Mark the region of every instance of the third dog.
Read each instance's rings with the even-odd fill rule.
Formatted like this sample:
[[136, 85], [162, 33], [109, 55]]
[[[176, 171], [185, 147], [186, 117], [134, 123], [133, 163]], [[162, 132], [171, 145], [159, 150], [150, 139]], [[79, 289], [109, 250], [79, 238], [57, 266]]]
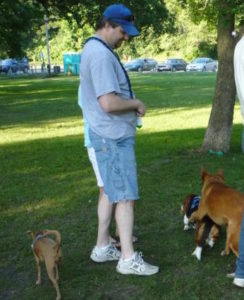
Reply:
[[192, 214], [198, 210], [200, 200], [200, 196], [193, 194], [189, 194], [191, 195], [186, 196], [183, 203], [181, 210], [184, 215], [184, 230], [188, 230], [192, 228], [196, 229], [195, 239], [196, 247], [192, 255], [196, 256], [198, 260], [201, 260], [202, 249], [206, 243], [211, 247], [213, 247], [219, 235], [220, 228], [206, 215], [201, 221], [195, 222], [189, 222], [189, 218], [190, 218]]

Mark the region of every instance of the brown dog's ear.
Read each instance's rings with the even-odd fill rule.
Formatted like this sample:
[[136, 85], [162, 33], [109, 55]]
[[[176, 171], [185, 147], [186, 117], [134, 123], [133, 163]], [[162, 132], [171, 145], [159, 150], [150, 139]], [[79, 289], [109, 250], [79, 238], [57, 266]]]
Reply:
[[29, 230], [26, 232], [26, 233], [33, 238], [34, 234], [34, 232]]
[[217, 175], [219, 175], [223, 180], [224, 178], [224, 171], [221, 169], [219, 170]]
[[202, 181], [203, 181], [205, 177], [207, 174], [207, 173], [204, 168], [205, 167], [201, 167], [201, 175]]

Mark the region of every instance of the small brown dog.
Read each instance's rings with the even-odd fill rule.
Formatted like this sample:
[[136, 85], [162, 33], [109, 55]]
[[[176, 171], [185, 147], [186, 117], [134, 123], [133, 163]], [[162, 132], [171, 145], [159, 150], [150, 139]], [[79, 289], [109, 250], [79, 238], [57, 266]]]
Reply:
[[202, 182], [202, 192], [201, 199], [198, 210], [192, 213], [191, 217], [189, 218], [189, 222], [200, 221], [206, 216], [210, 217], [216, 224], [220, 225], [227, 225], [226, 231], [227, 235], [225, 249], [221, 253], [221, 255], [228, 255], [231, 249], [235, 255], [238, 256], [238, 249], [240, 232], [241, 228], [242, 216], [244, 208], [244, 195], [238, 191], [228, 186], [224, 183], [224, 179], [223, 172], [219, 171], [218, 173], [213, 175], [208, 173], [203, 169], [201, 170]]
[[184, 215], [184, 220], [183, 218], [184, 226], [184, 230], [188, 230], [192, 228], [196, 229], [195, 237], [195, 241], [196, 247], [192, 255], [196, 256], [197, 260], [201, 260], [201, 256], [203, 248], [207, 243], [212, 249], [219, 235], [220, 228], [207, 216], [204, 217], [202, 221], [199, 221], [193, 224], [189, 222], [189, 218], [191, 217], [192, 213], [198, 210], [200, 200], [200, 196], [194, 194], [190, 194], [185, 197], [181, 210]]
[[[32, 237], [33, 241], [31, 246], [33, 250], [35, 261], [36, 261], [38, 277], [37, 278], [36, 284], [39, 285], [41, 284], [41, 274], [40, 261], [45, 261], [45, 263], [48, 275], [54, 286], [56, 290], [57, 296], [56, 300], [60, 300], [61, 296], [58, 284], [59, 276], [58, 269], [58, 265], [60, 262], [62, 257], [61, 246], [61, 236], [59, 232], [55, 230], [44, 230], [39, 232], [28, 231], [27, 233]], [[52, 235], [56, 236], [56, 241], [47, 237], [47, 236]]]

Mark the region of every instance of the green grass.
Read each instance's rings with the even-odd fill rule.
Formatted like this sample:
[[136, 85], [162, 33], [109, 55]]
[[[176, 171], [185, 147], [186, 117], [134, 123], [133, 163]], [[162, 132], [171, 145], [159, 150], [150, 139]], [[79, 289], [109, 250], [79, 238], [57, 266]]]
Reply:
[[234, 254], [221, 258], [220, 253], [224, 247], [225, 239], [224, 229], [214, 249], [205, 249], [200, 263], [190, 255], [194, 248], [194, 232], [184, 232], [180, 206], [187, 193], [200, 193], [200, 169], [202, 165], [208, 170], [214, 172], [220, 168], [224, 170], [227, 183], [244, 192], [244, 162], [241, 150], [241, 121], [239, 105], [236, 104], [230, 153], [220, 157], [208, 154], [201, 154], [198, 150], [201, 145], [208, 122], [217, 74], [159, 73], [161, 74], [130, 74], [136, 95], [146, 103], [148, 110], [143, 122], [143, 128], [138, 131], [136, 149], [141, 200], [136, 204], [135, 217], [135, 234], [140, 238], [135, 250], [143, 251], [145, 259], [160, 266], [162, 272], [149, 278], [118, 275], [115, 270], [116, 263], [96, 264], [89, 260], [89, 254], [95, 242], [97, 225], [96, 208], [98, 192], [94, 176], [83, 145], [83, 122], [77, 103], [78, 77], [57, 77], [49, 79], [33, 77], [0, 78], [0, 299], [29, 299], [55, 299], [55, 291], [47, 277], [45, 268], [43, 268], [43, 284], [39, 287], [35, 287], [36, 271], [33, 255], [30, 246], [31, 242], [25, 232], [30, 229], [37, 230], [46, 228], [61, 230], [64, 257], [60, 271], [60, 287], [63, 299], [75, 300], [84, 299], [184, 299], [188, 300], [203, 299], [243, 299], [243, 291], [234, 287], [225, 275], [229, 271], [233, 271], [235, 264]]

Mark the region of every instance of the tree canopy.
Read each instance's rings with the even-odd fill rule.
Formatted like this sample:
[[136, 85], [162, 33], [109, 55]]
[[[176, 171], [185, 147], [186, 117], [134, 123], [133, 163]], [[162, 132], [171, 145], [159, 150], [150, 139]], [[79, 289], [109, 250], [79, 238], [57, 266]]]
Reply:
[[25, 55], [26, 51], [32, 40], [35, 36], [38, 28], [42, 22], [43, 10], [41, 6], [36, 1], [28, 0], [30, 1], [20, 0], [4, 0], [0, 2], [0, 57], [21, 57]]
[[[111, 1], [88, 0], [84, 1], [70, 0], [63, 1], [55, 0], [15, 0], [2, 0], [0, 3], [0, 57], [19, 57], [24, 56], [28, 48], [33, 48], [37, 39], [40, 35], [39, 29], [44, 22], [43, 19], [45, 14], [52, 20], [67, 20], [71, 28], [76, 27], [77, 31], [84, 28], [89, 24], [90, 27], [94, 27], [99, 17], [105, 9], [107, 5], [111, 4]], [[144, 30], [148, 28], [155, 34], [160, 34], [170, 28], [169, 23], [170, 18], [163, 0], [154, 0], [150, 1], [144, 0], [124, 1], [124, 3], [132, 9], [136, 19], [136, 23], [139, 28]], [[74, 22], [77, 22], [75, 27]]]
[[[64, 1], [54, 0], [37, 0], [44, 8], [50, 15], [55, 15], [61, 18], [65, 18], [70, 21], [75, 20], [79, 27], [82, 28], [87, 24], [90, 24], [94, 28], [98, 19], [102, 14], [106, 7], [111, 4], [111, 0], [87, 0], [83, 1], [77, 0], [68, 0]], [[165, 20], [168, 18], [168, 12], [165, 6], [165, 0], [150, 0], [152, 1], [144, 0], [130, 0], [128, 1], [118, 1], [128, 6], [132, 10], [135, 17], [137, 26], [140, 28], [151, 26], [156, 33], [161, 33], [164, 29]]]

